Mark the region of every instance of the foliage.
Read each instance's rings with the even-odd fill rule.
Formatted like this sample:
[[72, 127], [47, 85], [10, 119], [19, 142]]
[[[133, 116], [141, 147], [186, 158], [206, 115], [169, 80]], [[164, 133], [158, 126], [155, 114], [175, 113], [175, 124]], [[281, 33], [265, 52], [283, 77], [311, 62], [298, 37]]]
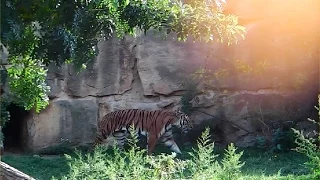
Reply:
[[197, 149], [194, 149], [194, 153], [190, 153], [192, 159], [189, 164], [189, 168], [188, 168], [191, 174], [191, 176], [190, 174], [191, 179], [210, 179], [217, 178], [217, 173], [221, 171], [221, 167], [220, 166], [216, 160], [217, 155], [213, 154], [214, 147], [214, 143], [209, 143], [210, 137], [209, 132], [209, 128], [206, 128], [206, 129], [198, 140], [197, 143], [198, 146]]
[[182, 177], [183, 177], [183, 171], [187, 165], [185, 161], [179, 159], [175, 159], [176, 155], [175, 153], [170, 154], [172, 155], [161, 154], [157, 156], [150, 156], [148, 160], [149, 164], [150, 164], [151, 170], [153, 173], [154, 174], [150, 177], [157, 177], [157, 179], [178, 179]]
[[[302, 154], [292, 151], [275, 155], [270, 153], [265, 153], [256, 149], [250, 148], [246, 148], [241, 159], [246, 164], [241, 169], [240, 179], [247, 180], [259, 180], [263, 179], [268, 180], [283, 179], [290, 180], [288, 179], [294, 180], [296, 179], [301, 180], [303, 179], [308, 180], [313, 179], [308, 175], [309, 171], [305, 167], [301, 166], [308, 159]], [[6, 154], [0, 158], [4, 162], [39, 180], [47, 180], [54, 176], [59, 180], [64, 175], [70, 174], [68, 163], [71, 163], [63, 156], [51, 156], [24, 155]], [[187, 155], [189, 148], [182, 149], [183, 156], [187, 156], [183, 159], [190, 159], [189, 155]], [[223, 152], [216, 151], [214, 152], [220, 155], [216, 158], [220, 162]], [[79, 157], [72, 153], [71, 152], [70, 156], [77, 159]], [[112, 149], [108, 150], [107, 154], [113, 154]], [[172, 161], [178, 162], [179, 159], [173, 157]], [[179, 176], [181, 172], [176, 172], [175, 175]], [[163, 155], [168, 158], [173, 155]], [[183, 172], [187, 170], [186, 166]], [[160, 164], [164, 164], [163, 160]], [[160, 168], [160, 165], [156, 166]]]
[[10, 114], [8, 110], [7, 112], [7, 109], [8, 105], [9, 105], [7, 100], [3, 97], [1, 95], [0, 100], [0, 147], [3, 147], [3, 144], [4, 136], [2, 132], [2, 128], [4, 128], [6, 122], [9, 121], [10, 117]]
[[145, 155], [146, 151], [139, 148], [135, 143], [137, 140], [137, 136], [133, 128], [131, 126], [130, 131], [130, 135], [131, 135], [129, 139], [130, 147], [129, 151], [121, 151], [114, 145], [112, 153], [107, 153], [106, 149], [102, 146], [98, 146], [95, 150], [92, 155], [88, 154], [84, 157], [79, 151], [77, 154], [79, 158], [72, 158], [68, 155], [65, 156], [69, 159], [70, 173], [62, 178], [63, 179], [130, 179], [149, 179], [155, 176], [158, 177], [162, 177], [165, 173], [163, 172], [169, 172], [173, 171], [169, 168], [176, 167], [174, 161], [172, 167], [172, 160], [174, 155], [170, 158], [162, 156], [156, 157], [149, 157]]
[[[319, 179], [320, 177], [320, 147], [316, 144], [320, 142], [320, 132], [316, 132], [315, 138], [311, 137], [305, 136], [303, 131], [298, 131], [300, 130], [293, 129], [297, 136], [296, 141], [295, 141], [297, 145], [296, 151], [306, 155], [309, 159], [309, 161], [305, 164], [313, 171], [313, 175], [315, 179]], [[320, 93], [318, 96], [318, 107], [314, 107], [318, 110], [319, 120], [320, 118]], [[316, 121], [309, 119], [310, 121], [314, 123], [320, 127], [320, 122], [316, 122]]]
[[46, 85], [46, 71], [42, 64], [41, 64], [35, 60], [31, 59], [31, 56], [23, 57], [21, 59], [17, 57], [11, 60], [12, 66], [8, 70], [8, 74], [10, 78], [9, 84], [11, 92], [14, 96], [14, 103], [23, 106], [27, 110], [31, 110], [34, 106], [36, 112], [39, 112], [49, 104], [49, 99], [47, 95], [50, 89], [50, 87]]
[[272, 135], [270, 142], [269, 141], [267, 137], [263, 136], [257, 136], [256, 139], [256, 145], [257, 147], [268, 151], [269, 152], [285, 152], [290, 150], [293, 148], [295, 148], [295, 140], [296, 136], [292, 130], [284, 130], [280, 128], [276, 128], [278, 129], [273, 130]]
[[238, 179], [240, 171], [240, 169], [243, 165], [239, 160], [243, 152], [236, 154], [236, 148], [231, 144], [225, 152], [225, 156], [221, 162], [221, 166], [216, 159], [217, 155], [213, 154], [213, 144], [208, 142], [209, 136], [209, 129], [207, 128], [198, 141], [198, 148], [193, 150], [195, 151], [190, 153], [192, 158], [189, 160], [181, 160], [176, 158], [176, 154], [174, 153], [170, 155], [162, 154], [155, 156], [150, 156], [146, 155], [146, 151], [140, 149], [133, 143], [138, 141], [134, 129], [129, 130], [131, 135], [129, 139], [130, 143], [130, 149], [127, 151], [121, 151], [114, 145], [112, 153], [106, 153], [106, 149], [99, 145], [92, 154], [83, 155], [79, 151], [76, 158], [66, 155], [69, 160], [70, 171], [68, 175], [65, 176], [61, 179], [155, 179], [231, 179]]
[[218, 1], [203, 1], [197, 0], [189, 1], [187, 4], [180, 1], [164, 0], [115, 0], [79, 1], [39, 0], [29, 0], [25, 1], [19, 0], [3, 0], [1, 3], [1, 42], [9, 51], [8, 61], [13, 66], [8, 69], [10, 80], [9, 84], [12, 91], [17, 98], [16, 102], [20, 103], [28, 110], [35, 106], [37, 112], [45, 107], [48, 103], [48, 99], [47, 95], [48, 89], [44, 82], [46, 71], [44, 66], [53, 63], [60, 65], [64, 63], [72, 63], [78, 70], [85, 68], [85, 64], [91, 61], [98, 54], [97, 44], [98, 40], [102, 38], [106, 39], [116, 35], [121, 38], [126, 34], [136, 35], [137, 30], [143, 30], [146, 34], [149, 29], [156, 29], [165, 33], [175, 32], [179, 40], [186, 40], [189, 36], [199, 40], [210, 41], [216, 40], [220, 42], [226, 42], [229, 44], [237, 41], [239, 35], [243, 36], [245, 30], [243, 26], [238, 25], [238, 20], [236, 16], [223, 14]]
[[[214, 71], [207, 67], [201, 67], [198, 69], [192, 74], [192, 78], [197, 80], [201, 82], [210, 87], [225, 86], [227, 82], [228, 78], [232, 78], [235, 76], [249, 76], [247, 77], [260, 75], [264, 72], [265, 72], [267, 67], [271, 65], [266, 62], [267, 61], [261, 61], [261, 60], [254, 62], [256, 63], [250, 64], [246, 63], [239, 59], [230, 59], [232, 60], [227, 60], [223, 62], [227, 65], [226, 67], [222, 67]], [[213, 57], [209, 57], [207, 58], [211, 58]]]
[[239, 176], [241, 172], [240, 169], [244, 164], [245, 163], [241, 163], [240, 159], [243, 154], [243, 151], [238, 154], [236, 153], [236, 149], [237, 150], [233, 144], [230, 144], [226, 150], [224, 159], [222, 160], [223, 172], [221, 179], [235, 179]]
[[1, 113], [0, 116], [1, 120], [0, 121], [0, 126], [4, 127], [6, 122], [10, 119], [10, 114], [7, 110], [8, 105], [9, 105], [7, 100], [3, 97], [0, 97], [0, 104], [1, 102], [0, 113]]
[[209, 142], [210, 141], [209, 128], [206, 129], [202, 134], [198, 141], [197, 140], [198, 148], [192, 153], [190, 153], [191, 157], [192, 157], [188, 164], [188, 168], [191, 174], [187, 179], [217, 179], [228, 180], [239, 179], [240, 168], [245, 164], [240, 162], [240, 158], [244, 152], [240, 152], [239, 154], [236, 153], [236, 149], [233, 144], [229, 145], [225, 152], [223, 160], [222, 158], [221, 166], [216, 159], [218, 157], [213, 152], [214, 148], [214, 144]]

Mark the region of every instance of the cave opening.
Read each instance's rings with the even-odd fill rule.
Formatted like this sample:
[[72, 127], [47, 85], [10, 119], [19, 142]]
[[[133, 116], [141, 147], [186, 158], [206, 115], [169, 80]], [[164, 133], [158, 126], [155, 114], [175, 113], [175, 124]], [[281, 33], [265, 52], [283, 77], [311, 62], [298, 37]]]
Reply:
[[12, 104], [8, 106], [7, 110], [9, 111], [10, 115], [10, 121], [6, 122], [2, 130], [4, 137], [4, 142], [3, 140], [4, 147], [4, 151], [9, 152], [22, 152], [24, 149], [24, 141], [26, 137], [24, 133], [24, 129], [26, 128], [26, 119], [30, 113], [27, 111], [23, 109], [25, 108], [15, 105], [16, 104]]

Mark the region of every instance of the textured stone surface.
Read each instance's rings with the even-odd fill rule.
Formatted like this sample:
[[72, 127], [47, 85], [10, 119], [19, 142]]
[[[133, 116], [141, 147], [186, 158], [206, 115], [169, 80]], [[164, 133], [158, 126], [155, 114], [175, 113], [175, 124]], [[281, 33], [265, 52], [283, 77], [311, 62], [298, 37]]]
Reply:
[[67, 76], [66, 66], [64, 66], [58, 67], [53, 64], [50, 64], [48, 69], [47, 78], [47, 82], [51, 89], [50, 90], [49, 98], [56, 98], [64, 91], [63, 87], [64, 88], [65, 81], [64, 80]]
[[6, 47], [1, 43], [0, 44], [0, 49], [1, 47], [0, 52], [0, 57], [1, 65], [9, 64], [8, 63], [8, 61], [7, 61], [9, 53]]
[[84, 145], [87, 143], [91, 143], [95, 136], [97, 122], [98, 108], [97, 103], [93, 100], [85, 100], [87, 99], [79, 100], [60, 100], [52, 101], [47, 109], [38, 115], [34, 115], [28, 122], [28, 134], [30, 138], [28, 143], [29, 149], [37, 151], [49, 146], [53, 146], [61, 144], [67, 141], [71, 146], [78, 145]]
[[144, 95], [154, 95], [158, 94], [165, 95], [169, 95], [176, 91], [183, 90], [183, 83], [191, 77], [188, 76], [204, 63], [208, 49], [204, 44], [197, 44], [190, 41], [185, 43], [181, 42], [177, 42], [173, 35], [169, 36], [165, 41], [160, 37], [154, 35], [150, 32], [149, 36], [140, 36], [138, 40], [137, 51], [138, 64], [137, 62], [138, 71], [142, 84], [144, 92]]
[[73, 96], [79, 97], [94, 96], [105, 96], [115, 94], [121, 94], [130, 89], [131, 89], [132, 79], [133, 81], [132, 69], [134, 65], [135, 57], [131, 53], [130, 46], [130, 42], [123, 40], [111, 39], [107, 41], [100, 41], [98, 46], [100, 52], [96, 60], [92, 62], [87, 66], [87, 70], [82, 71], [78, 74], [70, 65], [68, 68], [68, 77], [66, 81], [67, 91], [68, 95]]
[[287, 127], [294, 127], [294, 123], [301, 121], [304, 121], [311, 116], [312, 108], [311, 104], [315, 103], [310, 101], [309, 94], [302, 94], [298, 93], [288, 94], [259, 94], [244, 92], [240, 92], [229, 96], [224, 102], [224, 110], [225, 120], [222, 120], [223, 124], [223, 131], [225, 135], [225, 141], [230, 143], [235, 141], [240, 146], [246, 146], [253, 145], [252, 135], [266, 135], [263, 133], [270, 133], [273, 129], [282, 128], [287, 124], [291, 124]]

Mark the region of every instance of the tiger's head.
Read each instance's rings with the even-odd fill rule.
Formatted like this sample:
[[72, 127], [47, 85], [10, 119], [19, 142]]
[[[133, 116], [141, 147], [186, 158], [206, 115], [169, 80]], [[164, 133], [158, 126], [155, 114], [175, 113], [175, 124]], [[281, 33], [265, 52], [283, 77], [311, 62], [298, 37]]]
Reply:
[[183, 133], [187, 133], [189, 130], [193, 128], [193, 125], [188, 115], [183, 112], [179, 109], [175, 111], [175, 115], [178, 119], [175, 125], [179, 128], [180, 128]]

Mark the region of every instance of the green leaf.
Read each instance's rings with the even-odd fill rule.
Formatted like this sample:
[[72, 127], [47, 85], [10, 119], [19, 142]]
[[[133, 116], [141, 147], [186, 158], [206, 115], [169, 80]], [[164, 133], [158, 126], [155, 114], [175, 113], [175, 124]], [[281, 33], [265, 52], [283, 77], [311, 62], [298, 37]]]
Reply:
[[125, 2], [124, 6], [125, 6], [129, 5], [130, 1], [131, 0], [125, 0]]

